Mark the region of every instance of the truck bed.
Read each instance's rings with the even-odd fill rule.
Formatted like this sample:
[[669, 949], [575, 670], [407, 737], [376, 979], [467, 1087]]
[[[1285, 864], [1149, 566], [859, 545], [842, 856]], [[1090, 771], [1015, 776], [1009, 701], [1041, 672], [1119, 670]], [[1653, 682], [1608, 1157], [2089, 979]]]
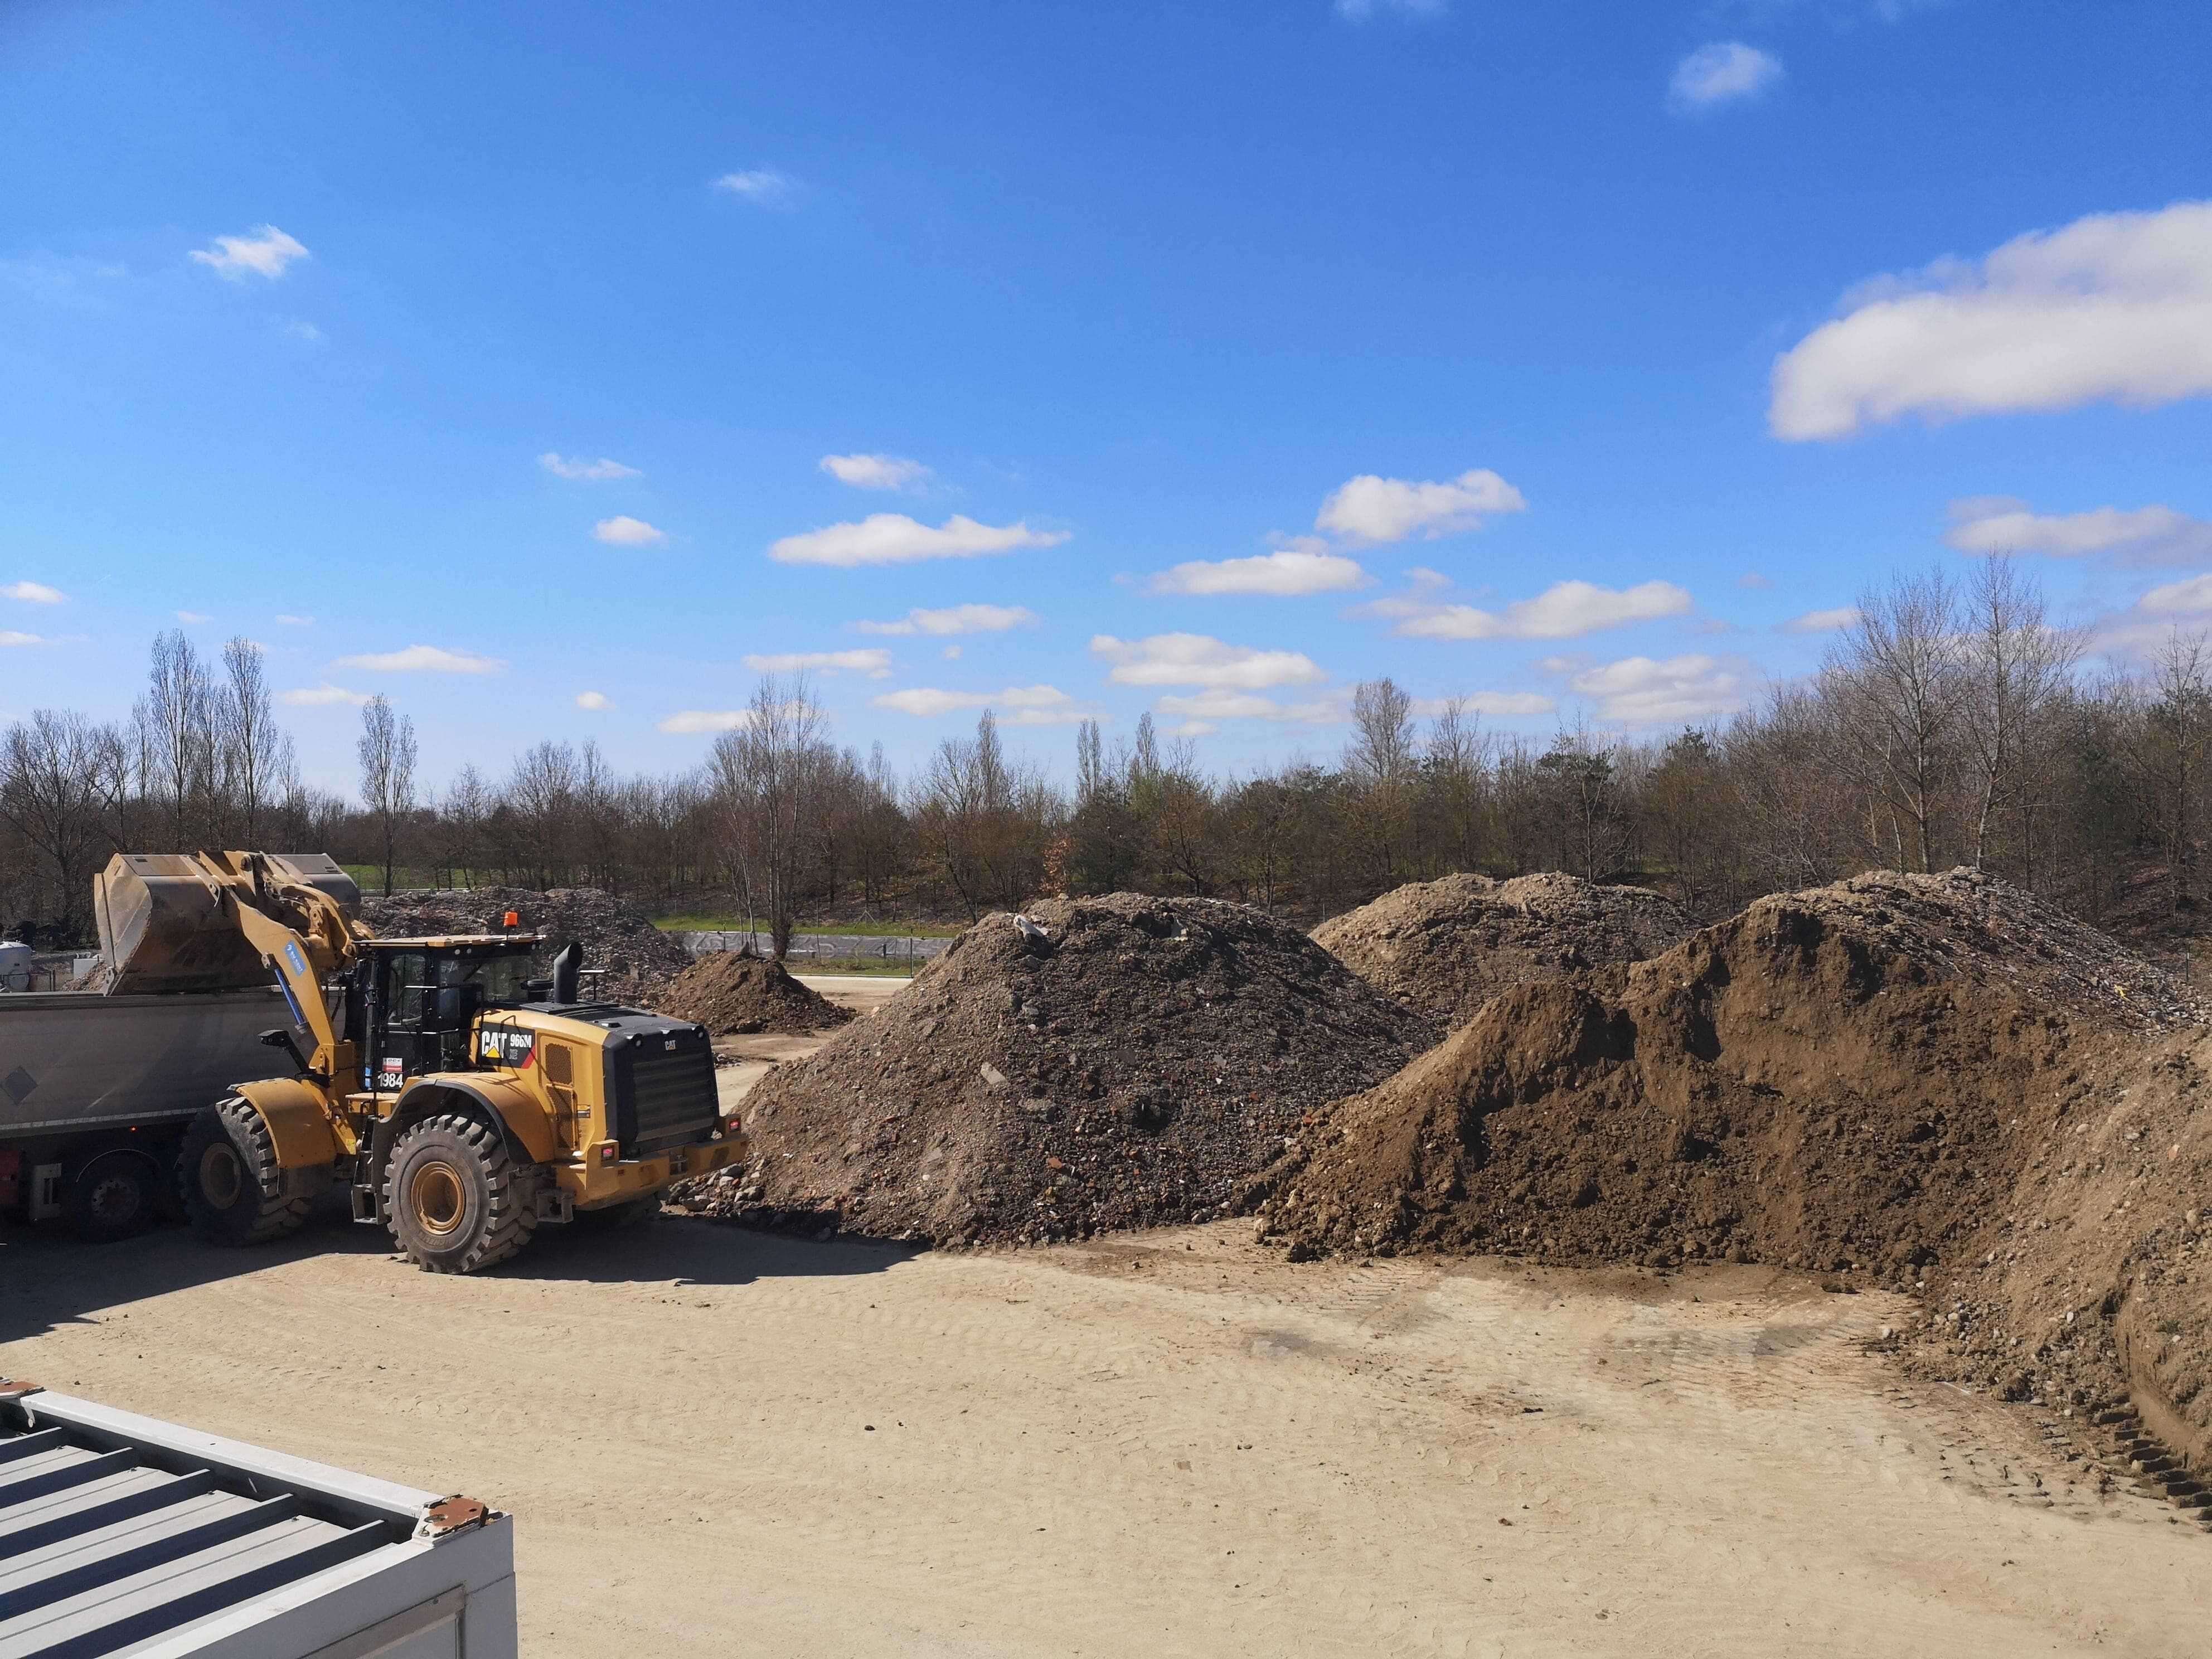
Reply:
[[236, 1083], [290, 1074], [294, 1066], [285, 1052], [259, 1044], [260, 1032], [292, 1024], [288, 1010], [274, 986], [203, 994], [104, 995], [94, 993], [0, 994], [0, 1141], [113, 1126], [182, 1121], [222, 1097]]

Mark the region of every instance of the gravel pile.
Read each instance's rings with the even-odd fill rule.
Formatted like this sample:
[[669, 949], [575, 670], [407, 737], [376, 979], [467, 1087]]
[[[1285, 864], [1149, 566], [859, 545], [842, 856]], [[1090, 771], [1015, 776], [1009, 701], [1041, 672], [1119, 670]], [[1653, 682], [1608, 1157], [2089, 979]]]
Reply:
[[544, 933], [546, 942], [535, 957], [541, 972], [550, 975], [552, 957], [568, 939], [582, 941], [586, 969], [605, 969], [605, 975], [582, 981], [586, 997], [657, 1006], [653, 1000], [693, 960], [683, 946], [656, 928], [644, 911], [628, 901], [594, 888], [537, 890], [507, 887], [481, 887], [470, 890], [416, 890], [362, 899], [361, 916], [380, 936], [394, 937], [502, 932], [504, 914], [517, 912], [521, 931]]
[[1596, 884], [1560, 872], [1499, 880], [1466, 873], [1401, 887], [1314, 929], [1313, 939], [1362, 975], [1431, 1017], [1454, 1025], [1468, 1020], [1483, 1003], [1506, 989], [1614, 963], [1646, 959], [1676, 945], [1695, 929], [1691, 917], [1671, 900], [1644, 888]]
[[1881, 874], [1765, 900], [1653, 960], [1506, 992], [1441, 1046], [1376, 1089], [1335, 1105], [1255, 1187], [1262, 1229], [1297, 1253], [1471, 1249], [1661, 1266], [1714, 1257], [1780, 1265], [1923, 1293], [1928, 1321], [1896, 1339], [1917, 1366], [2005, 1395], [2087, 1411], [2130, 1396], [2147, 1426], [2202, 1472], [2212, 1472], [2212, 1047], [2201, 1008], [2180, 985], [2114, 941], [2000, 884], [1960, 870], [1939, 878]]
[[778, 962], [744, 952], [713, 952], [701, 956], [669, 983], [654, 1005], [655, 1012], [704, 1024], [714, 1036], [770, 1033], [803, 1035], [830, 1029], [851, 1021], [853, 1012], [835, 1003], [793, 977]]
[[775, 1072], [745, 1099], [754, 1160], [688, 1193], [688, 1207], [755, 1223], [803, 1224], [938, 1243], [1036, 1242], [1217, 1215], [1310, 1114], [1341, 1096], [1373, 1086], [1437, 1039], [1431, 1024], [1367, 984], [1295, 930], [1251, 908], [1212, 901], [1120, 896], [1040, 902], [1025, 918], [996, 914], [969, 930], [873, 1017], [850, 1025], [810, 1060]]

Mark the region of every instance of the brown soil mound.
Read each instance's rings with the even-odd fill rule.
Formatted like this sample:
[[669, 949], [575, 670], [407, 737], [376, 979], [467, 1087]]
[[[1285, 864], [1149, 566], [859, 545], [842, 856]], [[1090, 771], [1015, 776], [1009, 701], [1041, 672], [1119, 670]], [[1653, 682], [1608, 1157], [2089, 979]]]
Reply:
[[714, 952], [703, 955], [672, 980], [655, 1003], [655, 1012], [702, 1024], [715, 1036], [771, 1033], [804, 1035], [848, 1023], [853, 1012], [832, 1002], [791, 975], [779, 962], [742, 952]]
[[756, 1221], [798, 1218], [874, 1235], [944, 1242], [1030, 1242], [1211, 1216], [1279, 1152], [1306, 1113], [1389, 1076], [1437, 1038], [1433, 1027], [1355, 975], [1293, 929], [1251, 908], [1214, 901], [1120, 896], [1040, 902], [1025, 920], [996, 914], [968, 931], [872, 1018], [849, 1026], [810, 1060], [772, 1073], [745, 1100], [754, 1160], [692, 1193], [691, 1206]]
[[1312, 938], [1360, 975], [1433, 1018], [1455, 1024], [1468, 1019], [1483, 1003], [1506, 989], [1614, 963], [1643, 960], [1674, 947], [1695, 930], [1692, 918], [1671, 900], [1644, 888], [1596, 884], [1564, 873], [1544, 873], [1501, 882], [1468, 873], [1403, 886], [1314, 929]]
[[508, 887], [481, 887], [465, 890], [418, 890], [363, 898], [362, 919], [381, 936], [408, 936], [503, 931], [502, 918], [508, 910], [519, 914], [521, 930], [545, 934], [547, 943], [536, 955], [541, 973], [550, 974], [552, 957], [568, 939], [581, 940], [586, 969], [605, 969], [605, 975], [582, 981], [583, 995], [617, 1002], [650, 1001], [693, 960], [684, 946], [654, 927], [647, 914], [633, 903], [597, 889], [571, 889], [541, 891]]
[[1763, 901], [1655, 960], [1507, 993], [1399, 1077], [1335, 1108], [1260, 1182], [1263, 1214], [1295, 1250], [1489, 1249], [1656, 1265], [1718, 1256], [1835, 1273], [1841, 1281], [1925, 1288], [1930, 1315], [1907, 1343], [1918, 1364], [2008, 1395], [2082, 1407], [2133, 1391], [2146, 1423], [2201, 1465], [2212, 1456], [2212, 1300], [2206, 1296], [2212, 1182], [2212, 1039], [2182, 988], [2111, 940], [1999, 884], [1959, 871], [1941, 878], [1882, 874]]

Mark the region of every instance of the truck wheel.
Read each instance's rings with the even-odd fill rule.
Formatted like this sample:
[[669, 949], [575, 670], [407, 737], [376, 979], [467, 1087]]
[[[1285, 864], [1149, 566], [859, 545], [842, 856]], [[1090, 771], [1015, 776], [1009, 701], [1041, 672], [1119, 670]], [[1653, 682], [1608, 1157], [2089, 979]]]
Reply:
[[78, 1237], [89, 1243], [116, 1242], [143, 1231], [154, 1223], [159, 1204], [160, 1173], [156, 1164], [134, 1150], [114, 1150], [95, 1155], [73, 1175], [64, 1200], [65, 1217]]
[[389, 1159], [384, 1197], [389, 1224], [400, 1249], [424, 1271], [469, 1273], [511, 1258], [527, 1243], [538, 1224], [528, 1169], [514, 1161], [497, 1131], [472, 1118], [452, 1113], [426, 1119], [403, 1132]]
[[302, 1224], [310, 1206], [307, 1197], [286, 1197], [271, 1134], [256, 1110], [244, 1099], [232, 1096], [199, 1115], [186, 1131], [179, 1158], [182, 1194], [189, 1221], [196, 1231], [212, 1242], [235, 1246], [259, 1243], [287, 1235]]

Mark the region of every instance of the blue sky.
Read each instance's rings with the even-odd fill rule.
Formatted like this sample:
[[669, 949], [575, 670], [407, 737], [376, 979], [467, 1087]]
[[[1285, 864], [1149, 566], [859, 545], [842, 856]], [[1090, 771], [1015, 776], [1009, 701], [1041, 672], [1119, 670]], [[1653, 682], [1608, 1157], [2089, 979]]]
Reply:
[[625, 770], [690, 765], [769, 662], [809, 659], [841, 738], [911, 763], [989, 705], [1061, 770], [1077, 717], [1125, 733], [1146, 708], [1224, 770], [1340, 745], [1350, 686], [1389, 672], [1424, 701], [1469, 694], [1495, 728], [1544, 734], [1562, 719], [1635, 732], [1715, 720], [1817, 661], [1828, 627], [1867, 582], [2004, 546], [2032, 558], [2061, 611], [2117, 653], [2212, 616], [2212, 176], [2202, 65], [2212, 58], [2212, 7], [2033, 0], [1554, 0], [742, 5], [11, 3], [0, 21], [0, 717], [52, 703], [126, 714], [157, 629], [262, 641], [311, 775], [348, 785], [357, 697], [382, 691], [416, 720], [433, 781], [469, 759], [495, 775], [537, 738], [596, 738]]

